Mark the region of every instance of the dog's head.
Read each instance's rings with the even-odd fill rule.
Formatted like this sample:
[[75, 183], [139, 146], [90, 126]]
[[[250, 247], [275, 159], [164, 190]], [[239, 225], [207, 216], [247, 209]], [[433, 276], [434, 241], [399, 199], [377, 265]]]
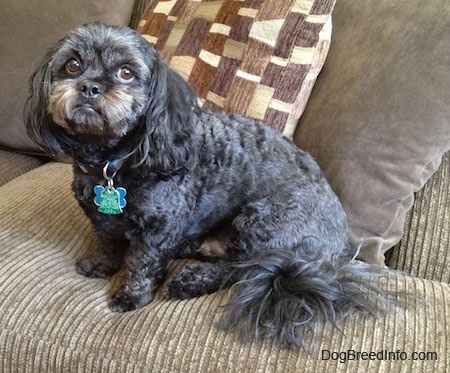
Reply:
[[[134, 131], [140, 134], [134, 150], [141, 152], [142, 161], [149, 156], [158, 156], [157, 148], [162, 146], [166, 149], [180, 146], [189, 136], [189, 114], [196, 104], [196, 98], [187, 84], [161, 60], [159, 54], [148, 41], [136, 32], [126, 27], [110, 26], [100, 23], [89, 23], [75, 29], [48, 51], [41, 64], [32, 76], [30, 84], [30, 94], [25, 111], [28, 131], [31, 137], [44, 148], [53, 153], [61, 153], [63, 148], [62, 143], [70, 138], [82, 137], [93, 142], [101, 142], [105, 139], [121, 139]], [[176, 158], [175, 154], [166, 154], [159, 157]], [[173, 164], [166, 164], [170, 168], [177, 166]]]

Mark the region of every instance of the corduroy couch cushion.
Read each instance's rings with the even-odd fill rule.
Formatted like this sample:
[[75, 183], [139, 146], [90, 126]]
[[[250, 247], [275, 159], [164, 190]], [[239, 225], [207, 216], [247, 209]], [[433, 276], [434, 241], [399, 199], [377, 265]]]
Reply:
[[331, 14], [335, 1], [314, 0], [302, 1], [259, 0], [245, 1], [232, 0], [214, 1], [180, 0], [150, 1], [145, 16], [140, 24], [140, 32], [161, 51], [164, 59], [187, 79], [202, 100], [204, 109], [240, 114], [263, 121], [291, 138], [318, 74], [326, 58], [331, 36]]
[[[399, 307], [383, 318], [376, 319], [358, 314], [335, 327], [327, 326], [318, 330], [314, 340], [310, 340], [305, 351], [297, 349], [282, 349], [270, 339], [260, 343], [242, 343], [234, 334], [221, 332], [215, 325], [228, 296], [226, 291], [187, 301], [171, 301], [164, 299], [160, 292], [152, 303], [138, 310], [124, 314], [111, 313], [107, 306], [107, 301], [116, 283], [101, 279], [86, 279], [75, 272], [75, 263], [97, 243], [89, 222], [77, 205], [70, 189], [72, 172], [70, 164], [49, 163], [20, 176], [0, 187], [1, 198], [0, 231], [0, 258], [2, 265], [0, 276], [0, 371], [5, 372], [206, 372], [300, 372], [405, 371], [443, 372], [450, 363], [449, 344], [450, 324], [445, 322], [450, 305], [450, 285], [406, 276], [393, 277], [382, 284], [386, 289], [412, 291], [426, 300], [428, 304], [417, 302], [407, 310]], [[355, 360], [353, 352], [381, 354]], [[429, 353], [426, 360], [413, 360], [413, 352]], [[392, 352], [392, 358], [383, 357], [385, 352]]]
[[44, 163], [44, 159], [39, 158], [20, 154], [3, 150], [0, 149], [0, 186], [14, 179], [14, 178], [31, 170], [34, 168], [38, 167]]
[[398, 269], [417, 277], [440, 281], [450, 284], [450, 257], [449, 253], [450, 243], [450, 151], [444, 157], [441, 165], [438, 170], [421, 190], [415, 196], [414, 208], [409, 212], [405, 226], [405, 231], [401, 240], [398, 245], [389, 251], [387, 263], [389, 267]]

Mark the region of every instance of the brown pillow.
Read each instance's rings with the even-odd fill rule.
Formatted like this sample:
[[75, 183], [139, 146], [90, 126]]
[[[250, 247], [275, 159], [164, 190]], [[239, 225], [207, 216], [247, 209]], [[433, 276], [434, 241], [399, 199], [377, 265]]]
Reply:
[[237, 1], [199, 1], [177, 0], [173, 1], [151, 1], [139, 31], [160, 50], [164, 58], [189, 81], [204, 102], [203, 108], [240, 114], [265, 122], [288, 136], [292, 136], [316, 78], [324, 62], [330, 42], [331, 24], [331, 12], [335, 1], [294, 1], [272, 0]]
[[23, 121], [23, 108], [28, 92], [28, 81], [32, 72], [48, 47], [61, 38], [67, 32], [78, 25], [91, 20], [101, 20], [109, 23], [125, 25], [129, 23], [133, 7], [134, 0], [100, 0], [93, 2], [80, 2], [65, 0], [57, 1], [43, 0], [38, 2], [21, 0], [2, 2], [0, 17], [0, 72], [0, 147], [19, 150], [27, 152], [39, 152], [37, 146], [28, 138]]
[[327, 61], [318, 80], [295, 136], [297, 143], [316, 157], [342, 201], [349, 217], [352, 241], [355, 245], [362, 244], [360, 259], [382, 264], [385, 252], [400, 240], [407, 212], [412, 206], [415, 192], [419, 190], [440, 164], [443, 153], [450, 149], [450, 36], [450, 14], [447, 0], [414, 0], [391, 2], [372, 0], [361, 2], [350, 0], [339, 0], [333, 14], [333, 39]]

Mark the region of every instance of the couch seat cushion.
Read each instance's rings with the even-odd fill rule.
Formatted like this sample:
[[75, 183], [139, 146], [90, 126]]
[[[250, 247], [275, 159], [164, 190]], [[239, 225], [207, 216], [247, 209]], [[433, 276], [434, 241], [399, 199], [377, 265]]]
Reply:
[[29, 156], [24, 155], [0, 149], [0, 186], [10, 181], [16, 177], [33, 169], [43, 164], [44, 160], [40, 158]]
[[[106, 305], [117, 280], [87, 279], [75, 273], [75, 263], [97, 243], [89, 223], [74, 199], [70, 187], [72, 173], [70, 164], [49, 163], [17, 178], [1, 187], [0, 246], [0, 372], [59, 372], [63, 371], [94, 372], [294, 372], [401, 371], [444, 371], [450, 364], [449, 342], [450, 324], [441, 322], [447, 319], [450, 306], [450, 285], [404, 276], [395, 277], [383, 282], [385, 289], [412, 291], [426, 299], [428, 303], [415, 302], [408, 311], [400, 307], [378, 319], [358, 314], [335, 327], [328, 325], [318, 328], [316, 337], [309, 340], [305, 351], [297, 349], [282, 349], [270, 339], [257, 343], [243, 343], [232, 333], [225, 333], [217, 329], [216, 324], [228, 295], [226, 291], [186, 301], [170, 301], [163, 298], [160, 291], [152, 303], [138, 310], [123, 314], [111, 313]], [[348, 350], [365, 353], [385, 351], [406, 353], [406, 360], [368, 359], [351, 360], [344, 363], [335, 355]], [[437, 360], [412, 360], [412, 352], [436, 352]], [[333, 352], [334, 358], [330, 358], [328, 351]]]

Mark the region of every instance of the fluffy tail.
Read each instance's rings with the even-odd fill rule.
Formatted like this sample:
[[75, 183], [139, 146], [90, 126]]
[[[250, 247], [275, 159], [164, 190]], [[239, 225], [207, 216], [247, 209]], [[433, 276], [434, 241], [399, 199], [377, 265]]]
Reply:
[[313, 332], [318, 323], [327, 322], [333, 323], [353, 309], [357, 309], [376, 315], [385, 312], [389, 305], [393, 305], [392, 296], [369, 283], [370, 277], [380, 277], [386, 275], [386, 270], [372, 265], [336, 258], [327, 258], [316, 255], [313, 257], [300, 251], [278, 250], [260, 253], [256, 259], [237, 264], [235, 268], [235, 275], [239, 280], [232, 287], [230, 302], [225, 306], [221, 326], [227, 330], [239, 330], [244, 338], [249, 339], [268, 336], [277, 338], [283, 346], [304, 346], [304, 336], [309, 332]]

